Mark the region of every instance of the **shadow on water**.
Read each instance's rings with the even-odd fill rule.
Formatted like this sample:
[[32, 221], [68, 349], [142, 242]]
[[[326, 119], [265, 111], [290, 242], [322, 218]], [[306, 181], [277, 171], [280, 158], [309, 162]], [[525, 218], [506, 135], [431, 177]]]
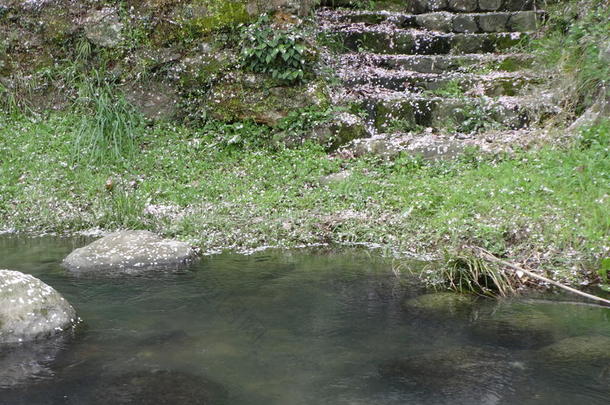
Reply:
[[206, 257], [183, 272], [120, 278], [75, 278], [62, 269], [59, 261], [74, 248], [86, 243], [86, 239], [0, 237], [0, 266], [35, 275], [59, 291], [74, 305], [85, 324], [72, 339], [0, 350], [0, 405], [65, 404], [426, 404], [605, 404], [610, 394], [610, 359], [606, 344], [610, 339], [610, 310], [596, 307], [528, 300], [473, 300], [447, 302], [443, 296], [427, 296], [412, 282], [397, 279], [383, 259], [367, 250], [326, 248], [295, 251], [268, 251], [249, 256], [228, 254]]

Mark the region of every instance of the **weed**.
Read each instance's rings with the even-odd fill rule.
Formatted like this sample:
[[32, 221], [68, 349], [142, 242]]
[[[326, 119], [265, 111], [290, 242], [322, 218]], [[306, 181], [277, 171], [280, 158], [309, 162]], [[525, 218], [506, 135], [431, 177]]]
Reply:
[[490, 296], [500, 295], [501, 296], [506, 296], [514, 293], [513, 282], [496, 264], [488, 262], [466, 248], [457, 252], [445, 254], [445, 260], [437, 275], [443, 284], [455, 291], [462, 293], [473, 293]]
[[79, 93], [76, 103], [76, 109], [83, 114], [73, 143], [73, 158], [77, 161], [86, 161], [99, 163], [133, 157], [137, 147], [137, 140], [143, 129], [143, 118], [125, 99], [114, 87], [105, 80], [103, 71], [91, 71], [88, 78], [79, 87]]
[[558, 2], [554, 5], [549, 6], [549, 17], [543, 29], [544, 35], [530, 44], [528, 48], [537, 55], [539, 66], [558, 73], [554, 75], [555, 79], [552, 84], [554, 88], [559, 88], [563, 97], [563, 103], [568, 112], [579, 114], [594, 102], [606, 85], [610, 76], [610, 64], [601, 57], [602, 46], [610, 42], [610, 8], [605, 0], [588, 0], [584, 2], [576, 1]]
[[270, 74], [273, 78], [291, 83], [304, 81], [306, 73], [310, 70], [310, 64], [308, 58], [312, 57], [314, 53], [307, 49], [304, 36], [295, 28], [272, 27], [269, 16], [265, 14], [260, 17], [257, 22], [244, 28], [242, 35], [242, 48], [241, 53], [243, 66], [250, 71]]

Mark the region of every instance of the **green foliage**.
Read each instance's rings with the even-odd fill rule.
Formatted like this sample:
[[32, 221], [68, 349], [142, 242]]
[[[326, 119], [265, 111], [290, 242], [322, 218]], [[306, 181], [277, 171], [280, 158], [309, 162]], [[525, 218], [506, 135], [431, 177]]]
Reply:
[[293, 134], [297, 135], [302, 134], [312, 129], [317, 125], [322, 124], [329, 121], [329, 120], [338, 109], [331, 107], [324, 109], [323, 110], [316, 106], [312, 107], [307, 107], [296, 111], [292, 111], [287, 117], [279, 121], [276, 129], [287, 134]]
[[533, 41], [530, 45], [531, 50], [538, 56], [538, 63], [544, 67], [559, 72], [553, 85], [563, 89], [565, 106], [571, 109], [578, 114], [594, 102], [603, 86], [608, 84], [608, 79], [610, 75], [610, 64], [601, 57], [602, 47], [610, 47], [610, 7], [606, 0], [588, 0], [584, 2], [576, 1], [559, 2], [553, 6], [549, 6], [549, 17], [544, 28], [544, 34], [542, 38]]
[[585, 149], [592, 149], [600, 153], [599, 159], [610, 158], [610, 119], [606, 119], [595, 125], [589, 126], [582, 129], [581, 132], [580, 146]]
[[396, 133], [421, 132], [425, 129], [420, 125], [411, 120], [405, 119], [394, 119], [389, 122], [385, 130], [391, 133]]
[[243, 66], [250, 71], [270, 74], [275, 79], [291, 83], [300, 82], [304, 80], [307, 72], [310, 68], [308, 58], [311, 54], [306, 45], [304, 36], [294, 27], [282, 28], [271, 24], [269, 16], [265, 14], [260, 17], [257, 22], [244, 28], [242, 35], [242, 48], [241, 53]]
[[205, 16], [191, 18], [187, 17], [183, 19], [182, 23], [183, 29], [183, 39], [193, 39], [205, 34], [215, 31], [234, 28], [241, 24], [248, 23], [251, 19], [246, 9], [244, 0], [197, 0], [193, 2], [193, 7], [201, 6], [205, 8]]
[[601, 260], [600, 269], [599, 267], [598, 273], [602, 281], [602, 288], [605, 290], [610, 292], [610, 257], [606, 257]]
[[461, 86], [460, 79], [451, 79], [438, 88], [433, 90], [426, 91], [426, 93], [436, 96], [446, 98], [455, 98], [464, 97], [464, 91]]
[[484, 260], [468, 249], [463, 249], [455, 253], [446, 253], [445, 258], [445, 263], [441, 268], [439, 274], [439, 284], [442, 284], [455, 291], [462, 293], [473, 293], [482, 295], [495, 296], [495, 295], [506, 296], [512, 294], [514, 290], [511, 279], [496, 265]]

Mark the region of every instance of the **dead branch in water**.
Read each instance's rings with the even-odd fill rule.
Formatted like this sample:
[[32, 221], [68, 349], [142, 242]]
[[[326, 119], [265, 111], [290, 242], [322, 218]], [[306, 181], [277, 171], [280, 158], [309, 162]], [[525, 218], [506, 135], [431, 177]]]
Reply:
[[601, 302], [610, 307], [610, 300], [605, 299], [591, 294], [586, 293], [563, 284], [553, 280], [524, 269], [516, 265], [498, 258], [485, 249], [475, 246], [471, 247], [474, 252], [478, 251], [481, 258], [485, 259], [510, 269], [516, 273], [520, 272], [530, 277], [553, 285], [570, 292], [595, 301]]

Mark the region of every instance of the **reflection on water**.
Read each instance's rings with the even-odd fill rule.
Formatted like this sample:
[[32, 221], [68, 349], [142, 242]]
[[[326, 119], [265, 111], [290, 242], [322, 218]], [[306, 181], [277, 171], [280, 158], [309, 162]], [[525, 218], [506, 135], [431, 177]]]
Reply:
[[69, 341], [38, 346], [36, 350], [21, 348], [0, 351], [0, 405], [60, 404], [199, 404], [581, 404], [607, 404], [610, 372], [603, 354], [585, 360], [590, 367], [575, 367], [573, 362], [551, 362], [549, 345], [579, 335], [610, 338], [610, 310], [597, 307], [523, 301], [511, 302], [478, 301], [470, 311], [449, 316], [410, 310], [401, 303], [422, 293], [414, 285], [398, 281], [385, 262], [362, 250], [265, 252], [250, 257], [227, 254], [206, 258], [185, 272], [119, 279], [74, 278], [57, 265], [66, 254], [86, 240], [28, 239], [1, 237], [0, 242], [0, 266], [33, 274], [60, 291], [76, 308], [86, 325]]

